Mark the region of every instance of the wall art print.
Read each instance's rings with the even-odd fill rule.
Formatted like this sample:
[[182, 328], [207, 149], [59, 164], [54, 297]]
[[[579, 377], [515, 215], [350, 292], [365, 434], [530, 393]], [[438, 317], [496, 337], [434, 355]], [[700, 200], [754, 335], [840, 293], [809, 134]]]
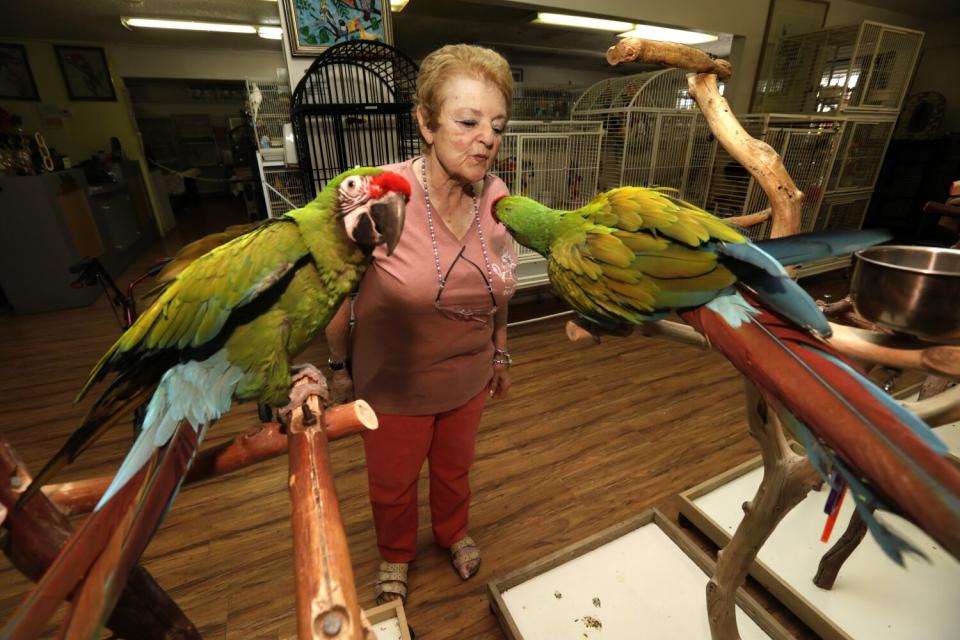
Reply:
[[286, 11], [288, 37], [292, 56], [316, 56], [332, 45], [353, 40], [369, 40], [393, 44], [389, 0], [283, 0]]
[[108, 101], [116, 101], [116, 96], [112, 82], [104, 49], [90, 46], [66, 46], [54, 45], [57, 59], [71, 100]]
[[19, 44], [3, 43], [0, 47], [0, 99], [31, 100], [39, 100], [39, 93], [29, 64], [25, 47]]

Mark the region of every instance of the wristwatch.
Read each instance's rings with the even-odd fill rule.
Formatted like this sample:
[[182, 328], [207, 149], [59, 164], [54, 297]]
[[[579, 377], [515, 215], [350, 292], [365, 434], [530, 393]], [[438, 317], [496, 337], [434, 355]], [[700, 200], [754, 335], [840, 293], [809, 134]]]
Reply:
[[329, 368], [333, 371], [338, 371], [346, 369], [349, 365], [350, 359], [348, 358], [341, 362], [337, 362], [332, 359], [332, 357], [328, 357], [328, 364]]
[[493, 362], [494, 366], [506, 366], [508, 367], [512, 365], [512, 357], [508, 351], [499, 349], [495, 349], [495, 353], [493, 358]]

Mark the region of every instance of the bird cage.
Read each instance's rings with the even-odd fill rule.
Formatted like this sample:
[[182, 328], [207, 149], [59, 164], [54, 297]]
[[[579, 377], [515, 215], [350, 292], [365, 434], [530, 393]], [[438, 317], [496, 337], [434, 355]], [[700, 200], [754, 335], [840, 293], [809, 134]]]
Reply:
[[270, 162], [283, 159], [283, 125], [290, 122], [290, 103], [291, 97], [288, 83], [249, 79], [245, 81], [247, 94], [247, 110], [253, 126], [257, 147], [266, 162]]
[[687, 88], [686, 72], [676, 69], [665, 69], [603, 80], [588, 88], [573, 107], [571, 118], [578, 120], [597, 120], [602, 122], [606, 131], [601, 152], [599, 187], [603, 190], [625, 185], [642, 186], [663, 186], [677, 189], [680, 196], [695, 204], [703, 205], [713, 160], [717, 145]]
[[860, 24], [832, 28], [783, 38], [779, 41], [773, 63], [767, 76], [758, 82], [754, 104], [757, 112], [828, 113], [862, 111], [897, 111], [902, 104], [916, 64], [924, 36], [923, 32], [868, 21]]
[[568, 120], [572, 108], [584, 89], [570, 85], [533, 85], [522, 83], [514, 83], [513, 88], [511, 117], [520, 120]]
[[527, 196], [552, 208], [571, 209], [581, 207], [597, 194], [600, 151], [604, 133], [602, 123], [595, 121], [511, 121], [502, 138], [502, 145], [491, 171], [503, 180], [512, 194]]
[[[826, 191], [840, 135], [843, 129], [842, 122], [836, 119], [811, 116], [779, 114], [753, 114], [739, 117], [740, 122], [751, 136], [768, 144], [781, 156], [786, 170], [796, 185], [805, 195], [801, 211], [801, 231], [810, 231], [815, 228], [821, 202]], [[722, 216], [742, 215], [759, 212], [771, 205], [763, 189], [740, 163], [735, 160], [721, 147], [717, 150], [704, 208]], [[756, 241], [769, 237], [769, 222], [748, 228], [749, 236]]]
[[[596, 195], [599, 173], [600, 151], [604, 133], [602, 123], [597, 121], [518, 121], [512, 120], [503, 136], [500, 150], [491, 172], [503, 180], [512, 194], [527, 196], [551, 208], [572, 209], [581, 207]], [[515, 244], [518, 256], [518, 286], [523, 287], [547, 283], [547, 278], [543, 259], [533, 251]]]
[[822, 212], [817, 225], [817, 230], [826, 229], [859, 230], [862, 225], [867, 212], [872, 194], [872, 189], [863, 191], [828, 195], [822, 203]]
[[829, 191], [865, 190], [873, 188], [882, 166], [887, 147], [896, 125], [897, 115], [893, 114], [888, 116], [864, 116], [859, 114], [843, 117], [843, 131], [832, 173], [828, 187]]
[[419, 139], [413, 111], [417, 66], [410, 58], [387, 44], [371, 41], [349, 41], [329, 47], [315, 59], [293, 92], [291, 110], [294, 136], [307, 195], [311, 198], [328, 181], [340, 173], [357, 166], [377, 166], [401, 161], [416, 154], [419, 149]]

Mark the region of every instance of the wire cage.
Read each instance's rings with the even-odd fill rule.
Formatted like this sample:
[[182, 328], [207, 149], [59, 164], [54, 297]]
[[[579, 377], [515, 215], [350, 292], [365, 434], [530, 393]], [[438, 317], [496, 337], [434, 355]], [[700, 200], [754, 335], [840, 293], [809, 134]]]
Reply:
[[577, 120], [594, 120], [602, 122], [606, 133], [601, 151], [599, 189], [604, 190], [624, 185], [643, 186], [665, 186], [677, 189], [680, 196], [695, 204], [703, 206], [717, 145], [687, 88], [686, 72], [678, 69], [665, 69], [603, 80], [588, 88], [573, 107], [571, 118]]
[[513, 88], [511, 118], [519, 120], [568, 120], [574, 104], [583, 92], [583, 88], [570, 85], [533, 85], [522, 83], [514, 83]]
[[896, 125], [896, 113], [888, 116], [878, 116], [874, 117], [858, 115], [843, 118], [843, 131], [828, 188], [829, 192], [840, 191], [872, 189], [880, 172], [888, 145]]
[[[511, 120], [502, 140], [502, 145], [491, 171], [504, 181], [512, 194], [527, 196], [552, 208], [573, 209], [583, 206], [597, 194], [600, 152], [604, 131], [600, 121], [535, 121]], [[518, 257], [518, 286], [525, 287], [547, 283], [543, 259], [530, 249], [514, 244]]]
[[861, 228], [868, 209], [873, 190], [864, 190], [864, 191], [839, 194], [829, 194], [822, 203], [822, 211], [815, 230], [828, 229], [857, 230]]
[[288, 83], [265, 80], [253, 80], [249, 79], [245, 81], [247, 96], [247, 111], [253, 126], [257, 148], [266, 161], [283, 160], [283, 125], [290, 122], [290, 106], [291, 96]]
[[315, 59], [293, 92], [291, 103], [291, 114], [298, 155], [307, 195], [312, 198], [325, 183], [340, 173], [356, 166], [377, 166], [400, 161], [417, 153], [419, 141], [413, 110], [417, 66], [409, 57], [387, 44], [370, 41], [349, 41], [330, 47]]
[[552, 208], [572, 209], [582, 206], [596, 195], [599, 173], [599, 156], [604, 133], [602, 123], [597, 121], [534, 121], [512, 120], [503, 136], [501, 148], [491, 171], [504, 181], [512, 194], [530, 197]]
[[838, 27], [782, 38], [778, 44], [773, 63], [767, 76], [758, 82], [753, 108], [760, 112], [827, 113], [862, 111], [897, 111], [901, 106], [916, 64], [924, 36], [924, 32], [867, 21], [859, 24]]
[[[821, 202], [826, 191], [843, 125], [842, 121], [832, 118], [785, 114], [752, 114], [738, 117], [741, 123], [750, 135], [769, 144], [781, 157], [788, 173], [805, 196], [801, 212], [801, 232], [815, 229]], [[766, 194], [748, 172], [721, 147], [717, 150], [705, 202], [705, 208], [721, 216], [742, 215], [758, 212], [770, 206]], [[753, 240], [769, 238], [770, 226], [768, 222], [749, 228], [748, 233]]]

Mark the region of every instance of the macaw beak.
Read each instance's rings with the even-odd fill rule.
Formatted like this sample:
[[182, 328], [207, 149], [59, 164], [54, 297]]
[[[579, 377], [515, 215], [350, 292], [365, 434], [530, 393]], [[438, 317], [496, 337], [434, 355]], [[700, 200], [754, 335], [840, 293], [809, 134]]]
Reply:
[[404, 224], [406, 199], [403, 194], [396, 192], [389, 192], [383, 197], [371, 203], [370, 210], [370, 216], [373, 222], [374, 229], [369, 229], [372, 235], [370, 245], [387, 244], [387, 254], [391, 255], [399, 242]]

